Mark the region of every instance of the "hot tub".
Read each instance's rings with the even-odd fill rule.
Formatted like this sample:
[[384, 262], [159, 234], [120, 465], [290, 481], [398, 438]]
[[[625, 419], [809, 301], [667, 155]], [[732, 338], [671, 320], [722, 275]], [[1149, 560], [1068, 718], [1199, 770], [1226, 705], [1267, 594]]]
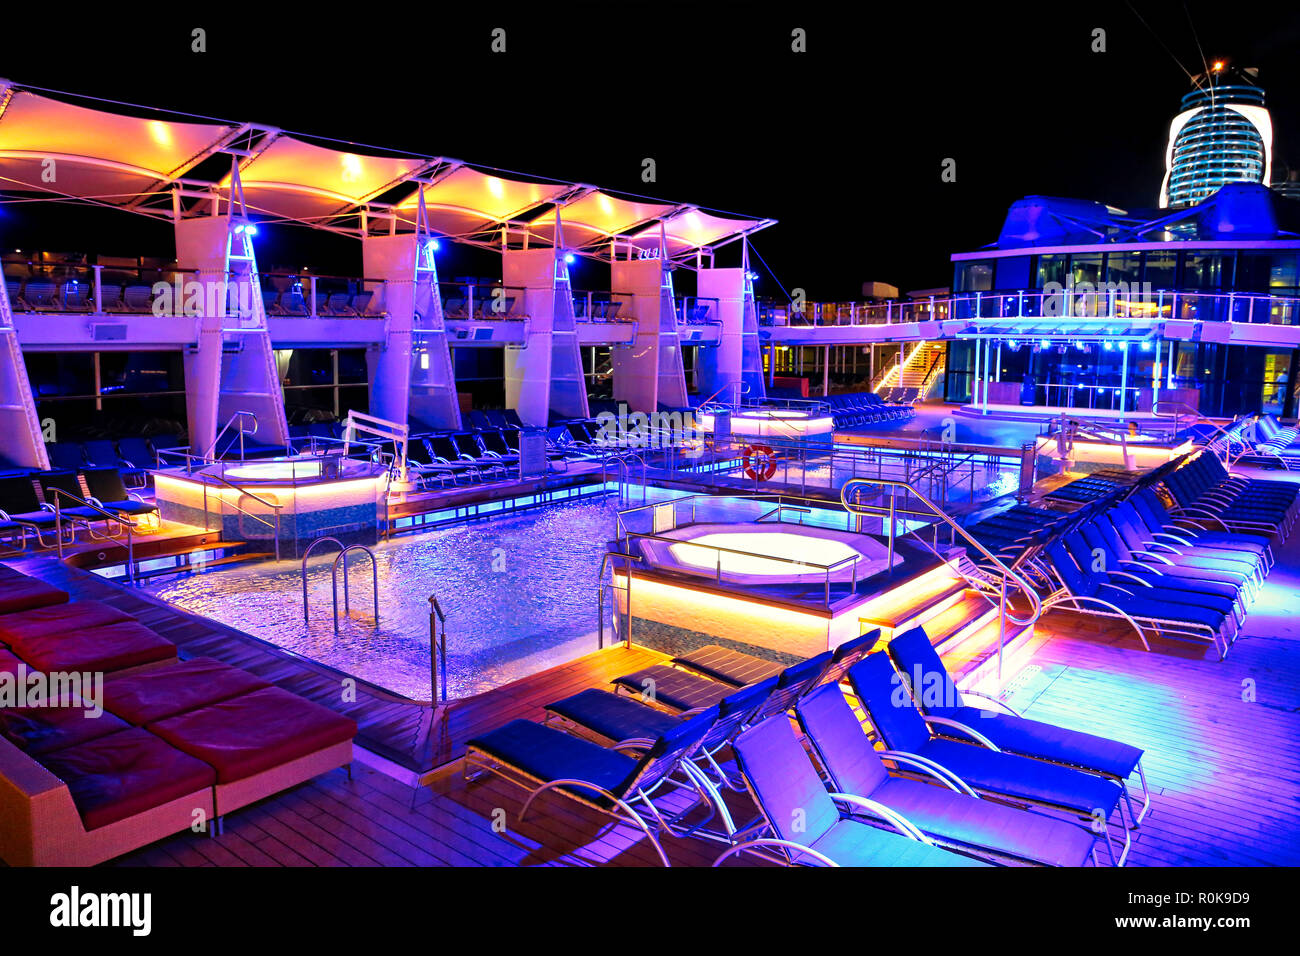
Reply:
[[[733, 412], [730, 417], [731, 433], [736, 436], [746, 438], [782, 439], [793, 441], [817, 437], [828, 437], [834, 432], [834, 419], [828, 415], [795, 409], [771, 408], [755, 408]], [[715, 431], [715, 415], [705, 412], [697, 415], [697, 422], [701, 430], [711, 432]]]
[[[722, 579], [730, 583], [753, 586], [826, 583], [828, 572], [832, 583], [862, 581], [890, 567], [887, 545], [867, 535], [812, 526], [781, 525], [757, 522], [740, 524], [701, 524], [671, 530], [653, 539], [639, 539], [639, 545], [648, 565], [661, 569]], [[893, 564], [901, 561], [895, 554]]]

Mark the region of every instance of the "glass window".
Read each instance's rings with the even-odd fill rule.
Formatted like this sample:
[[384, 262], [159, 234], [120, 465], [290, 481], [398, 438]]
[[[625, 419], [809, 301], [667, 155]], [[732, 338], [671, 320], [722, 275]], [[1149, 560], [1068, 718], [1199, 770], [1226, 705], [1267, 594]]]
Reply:
[[1137, 252], [1112, 253], [1107, 256], [1106, 265], [1106, 282], [1111, 284], [1120, 285], [1122, 289], [1133, 290], [1141, 283], [1141, 254]]
[[1177, 254], [1171, 251], [1146, 252], [1145, 255], [1143, 282], [1149, 283], [1153, 291], [1176, 289]]
[[976, 292], [990, 291], [993, 287], [993, 263], [988, 260], [973, 260], [958, 263], [956, 268], [954, 292]]
[[1101, 253], [1090, 253], [1071, 256], [1071, 275], [1076, 289], [1085, 284], [1093, 287], [1094, 292], [1102, 283], [1102, 265], [1103, 257]]
[[1239, 258], [1238, 273], [1235, 288], [1239, 291], [1263, 293], [1278, 290], [1288, 293], [1297, 286], [1297, 257], [1295, 253], [1278, 254], [1255, 252], [1243, 252]]
[[1232, 283], [1234, 254], [1213, 254], [1187, 253], [1185, 256], [1182, 286], [1187, 289], [1198, 289], [1213, 290], [1230, 288]]
[[1062, 255], [1045, 254], [1037, 257], [1036, 287], [1042, 289], [1049, 283], [1056, 283], [1063, 287], [1066, 283], [1066, 277], [1067, 257]]

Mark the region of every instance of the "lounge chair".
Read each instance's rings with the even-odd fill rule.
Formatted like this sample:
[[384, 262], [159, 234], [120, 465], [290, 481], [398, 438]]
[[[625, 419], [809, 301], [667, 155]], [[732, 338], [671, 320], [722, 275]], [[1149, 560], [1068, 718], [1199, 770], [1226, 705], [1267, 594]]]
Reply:
[[[668, 729], [653, 741], [628, 741], [609, 749], [551, 727], [518, 718], [468, 742], [465, 763], [466, 779], [474, 779], [486, 770], [529, 791], [519, 816], [522, 823], [537, 796], [553, 790], [587, 807], [639, 828], [651, 843], [664, 866], [671, 866], [656, 831], [680, 834], [690, 830], [679, 826], [687, 815], [701, 805], [714, 805], [707, 782], [701, 780], [690, 759], [719, 717], [716, 708], [710, 708]], [[654, 802], [664, 787], [695, 790], [698, 798], [683, 810], [667, 815]]]
[[[888, 654], [911, 688], [913, 701], [924, 713], [926, 720], [939, 735], [971, 739], [964, 727], [970, 728], [1001, 750], [1110, 777], [1123, 788], [1133, 826], [1138, 827], [1149, 809], [1151, 798], [1142, 763], [1143, 751], [1131, 745], [1062, 727], [1025, 718], [1003, 701], [972, 691], [959, 692], [922, 626], [895, 637], [887, 647]], [[1135, 811], [1127, 782], [1136, 770], [1141, 780], [1143, 801], [1141, 809]], [[996, 710], [978, 704], [991, 704]]]
[[[986, 864], [939, 848], [904, 817], [868, 798], [852, 794], [828, 793], [785, 716], [775, 716], [739, 734], [732, 745], [745, 785], [762, 815], [762, 822], [715, 860], [714, 867], [741, 853], [752, 853], [790, 865], [855, 866], [979, 866]], [[877, 828], [853, 815], [860, 810], [877, 814], [897, 829], [897, 833]]]
[[[613, 742], [641, 738], [653, 739], [671, 730], [683, 720], [691, 719], [703, 709], [672, 715], [633, 698], [596, 688], [591, 688], [546, 706], [547, 723], [558, 720], [581, 728]], [[739, 790], [743, 786], [723, 769], [716, 757], [737, 732], [754, 722], [755, 716], [767, 701], [776, 687], [776, 676], [735, 691], [717, 703], [718, 720], [705, 736], [693, 759], [717, 786]]]
[[1229, 615], [1218, 610], [1179, 602], [1173, 592], [1147, 587], [1121, 587], [1099, 573], [1090, 570], [1092, 564], [1079, 564], [1060, 539], [1045, 545], [1044, 552], [1062, 587], [1042, 603], [1043, 612], [1058, 608], [1091, 615], [1124, 619], [1135, 629], [1145, 649], [1150, 650], [1147, 632], [1174, 638], [1209, 642], [1218, 652], [1222, 661], [1233, 641], [1229, 634], [1235, 634], [1235, 621], [1229, 625]]
[[832, 790], [866, 797], [896, 811], [937, 844], [995, 860], [1058, 866], [1083, 866], [1090, 860], [1096, 865], [1095, 836], [1084, 826], [980, 798], [942, 779], [939, 786], [891, 775], [838, 685], [824, 685], [800, 701], [795, 709], [801, 726], [829, 780]]
[[144, 501], [140, 495], [128, 491], [117, 468], [87, 468], [82, 472], [90, 495], [90, 503], [123, 516], [131, 518], [158, 514], [157, 507]]
[[[1123, 791], [1115, 782], [1077, 770], [1001, 751], [982, 739], [969, 743], [938, 737], [917, 708], [885, 652], [870, 654], [848, 671], [855, 694], [873, 727], [888, 749], [880, 752], [902, 771], [945, 778], [962, 788], [1026, 806], [1041, 807], [1069, 813], [1089, 821], [1105, 839], [1112, 863], [1123, 866], [1132, 843], [1124, 818]], [[1124, 835], [1123, 849], [1117, 861], [1109, 834], [1109, 821], [1117, 810]]]

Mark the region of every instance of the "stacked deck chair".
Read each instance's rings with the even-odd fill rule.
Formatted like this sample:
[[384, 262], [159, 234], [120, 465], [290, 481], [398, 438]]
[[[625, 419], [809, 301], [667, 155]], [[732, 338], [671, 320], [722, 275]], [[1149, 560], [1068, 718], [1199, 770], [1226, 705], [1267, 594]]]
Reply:
[[1257, 464], [1267, 467], [1280, 467], [1290, 470], [1300, 466], [1300, 430], [1280, 425], [1273, 415], [1259, 415], [1255, 421], [1255, 438], [1253, 442], [1249, 441], [1245, 433], [1246, 421], [1237, 424], [1225, 434], [1230, 452], [1239, 452], [1238, 463]]
[[1244, 586], [1254, 591], [1263, 581], [1268, 568], [1267, 562], [1262, 553], [1251, 553], [1238, 548], [1226, 548], [1204, 543], [1176, 543], [1154, 537], [1163, 530], [1159, 525], [1151, 527], [1133, 502], [1125, 501], [1106, 511], [1106, 517], [1130, 549], [1150, 559], [1160, 560], [1166, 565], [1218, 572], [1204, 576], [1212, 580], [1227, 580], [1235, 576], [1242, 578]]
[[1132, 484], [1132, 481], [1122, 481], [1106, 476], [1099, 476], [1094, 474], [1073, 481], [1044, 495], [1047, 500], [1075, 503], [1084, 503], [1108, 496]]
[[[953, 785], [937, 784], [891, 775], [838, 684], [822, 686], [799, 702], [796, 716], [834, 792], [865, 798], [898, 816], [937, 845], [995, 862], [1055, 866], [1097, 865], [1095, 836], [1086, 826], [982, 798]], [[886, 825], [889, 817], [868, 807], [851, 807], [853, 813]]]
[[[657, 665], [615, 678], [613, 682], [618, 693], [634, 695], [646, 702], [666, 710], [680, 712], [715, 705], [737, 688], [750, 682], [776, 676], [778, 685], [766, 709], [777, 707], [782, 711], [788, 708], [797, 697], [819, 682], [831, 664], [834, 652], [829, 651], [787, 667], [746, 655], [752, 661], [742, 664], [743, 672], [729, 671], [730, 676], [722, 679], [699, 672], [685, 663], [688, 658], [678, 658], [683, 667], [673, 663]], [[716, 675], [724, 670], [715, 656], [709, 665]]]
[[[999, 750], [1082, 770], [1114, 780], [1123, 788], [1128, 814], [1136, 829], [1150, 808], [1150, 793], [1142, 763], [1143, 751], [1127, 744], [1025, 718], [1001, 700], [971, 691], [959, 691], [923, 628], [918, 627], [892, 639], [886, 650], [911, 691], [912, 698], [935, 733], [960, 740], [986, 741]], [[1136, 771], [1142, 783], [1142, 809], [1134, 809], [1128, 781]]]
[[1248, 607], [1253, 598], [1248, 571], [1243, 566], [1200, 568], [1176, 564], [1164, 555], [1153, 552], [1131, 550], [1108, 516], [1102, 515], [1083, 524], [1074, 532], [1063, 537], [1065, 547], [1078, 565], [1097, 565], [1111, 583], [1140, 595], [1145, 587], [1169, 593], [1183, 603], [1231, 611], [1238, 628], [1244, 623]]
[[1093, 562], [1078, 564], [1063, 541], [1058, 539], [1045, 545], [1044, 553], [1062, 588], [1043, 602], [1043, 612], [1058, 608], [1098, 616], [1124, 619], [1135, 629], [1144, 647], [1150, 650], [1147, 633], [1178, 639], [1207, 642], [1212, 645], [1223, 660], [1236, 633], [1235, 621], [1230, 621], [1229, 613], [1180, 601], [1177, 593], [1154, 587], [1123, 587], [1112, 582], [1107, 575], [1093, 568]]
[[[887, 749], [879, 753], [901, 771], [938, 779], [969, 794], [976, 792], [1027, 807], [1056, 810], [1085, 820], [1103, 836], [1112, 863], [1123, 866], [1132, 843], [1125, 818], [1122, 788], [1114, 781], [1073, 769], [994, 749], [979, 742], [969, 743], [937, 736], [905, 692], [900, 695], [901, 681], [886, 652], [875, 652], [849, 669], [849, 678], [859, 702], [875, 732]], [[1122, 853], [1116, 858], [1108, 822], [1117, 814], [1124, 836]]]
[[[665, 867], [672, 865], [660, 841], [660, 834], [687, 835], [693, 829], [683, 821], [701, 806], [712, 816], [714, 803], [711, 788], [690, 759], [719, 718], [718, 709], [710, 706], [693, 717], [670, 726], [652, 741], [636, 740], [611, 749], [542, 724], [519, 719], [469, 741], [465, 758], [465, 777], [470, 780], [490, 771], [529, 792], [518, 817], [522, 823], [537, 796], [553, 791], [582, 805], [641, 829]], [[674, 791], [693, 790], [696, 798], [684, 809], [669, 813], [656, 803]]]
[[1228, 530], [1250, 534], [1278, 534], [1284, 540], [1296, 518], [1298, 485], [1262, 479], [1247, 479], [1230, 476], [1213, 455], [1202, 452], [1176, 471], [1165, 476], [1164, 482], [1174, 499], [1178, 516], [1216, 521]]
[[[716, 867], [737, 854], [748, 853], [789, 865], [968, 867], [988, 864], [941, 848], [892, 810], [864, 796], [828, 792], [785, 715], [776, 715], [737, 735], [733, 748], [746, 786], [763, 819], [714, 861]], [[898, 832], [877, 828], [856, 813], [870, 813], [885, 819]]]
[[1271, 569], [1274, 563], [1270, 538], [1262, 535], [1253, 535], [1206, 529], [1207, 520], [1197, 521], [1187, 518], [1180, 519], [1171, 514], [1157, 493], [1152, 488], [1142, 488], [1129, 500], [1151, 530], [1152, 538], [1186, 546], [1200, 545], [1238, 551], [1257, 556], [1262, 562], [1265, 570]]

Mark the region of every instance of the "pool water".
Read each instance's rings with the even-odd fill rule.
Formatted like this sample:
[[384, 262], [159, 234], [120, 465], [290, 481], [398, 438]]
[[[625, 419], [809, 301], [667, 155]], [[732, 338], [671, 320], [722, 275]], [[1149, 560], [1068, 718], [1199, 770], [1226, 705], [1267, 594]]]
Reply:
[[[350, 557], [351, 615], [343, 617], [343, 586], [339, 580], [340, 627], [334, 633], [331, 594], [332, 553], [316, 552], [308, 562], [309, 624], [304, 624], [300, 566], [297, 561], [237, 566], [150, 584], [146, 589], [166, 601], [408, 697], [431, 700], [429, 597], [435, 594], [446, 615], [448, 699], [482, 692], [598, 649], [597, 578], [608, 543], [617, 537], [618, 510], [642, 504], [642, 490], [638, 486], [621, 506], [616, 497], [591, 498], [535, 508], [402, 537], [375, 545], [380, 609], [379, 627], [373, 625], [372, 578], [368, 560], [356, 551]], [[697, 503], [696, 520], [756, 520], [771, 504], [716, 497]], [[649, 532], [653, 512], [646, 510], [625, 518], [625, 528]], [[808, 522], [843, 528], [842, 512], [807, 515]], [[683, 497], [681, 492], [648, 488], [643, 499], [650, 503]], [[605, 641], [615, 640], [606, 599]]]

